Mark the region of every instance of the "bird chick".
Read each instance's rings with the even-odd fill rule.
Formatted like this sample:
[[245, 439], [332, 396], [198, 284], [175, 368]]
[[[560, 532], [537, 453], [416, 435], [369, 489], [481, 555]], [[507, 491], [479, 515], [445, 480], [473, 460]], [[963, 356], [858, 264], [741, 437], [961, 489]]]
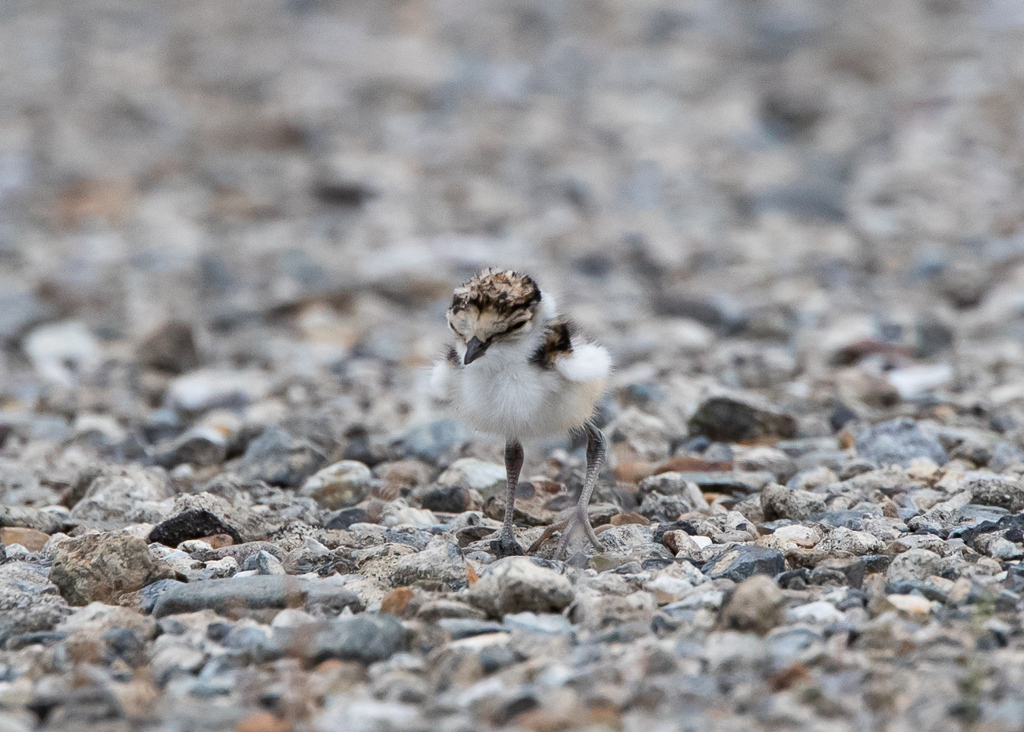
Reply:
[[569, 319], [558, 316], [553, 296], [542, 292], [531, 277], [512, 271], [487, 270], [455, 290], [446, 321], [456, 337], [445, 358], [435, 365], [430, 382], [436, 395], [451, 400], [460, 416], [474, 428], [505, 437], [507, 492], [503, 526], [499, 539], [490, 543], [498, 557], [524, 553], [513, 535], [514, 498], [523, 462], [523, 440], [583, 429], [587, 436], [587, 465], [583, 491], [563, 531], [556, 554], [566, 557], [573, 534], [581, 530], [598, 550], [602, 549], [586, 511], [607, 449], [604, 435], [591, 421], [597, 401], [603, 393], [611, 367], [611, 356], [603, 347], [583, 340]]

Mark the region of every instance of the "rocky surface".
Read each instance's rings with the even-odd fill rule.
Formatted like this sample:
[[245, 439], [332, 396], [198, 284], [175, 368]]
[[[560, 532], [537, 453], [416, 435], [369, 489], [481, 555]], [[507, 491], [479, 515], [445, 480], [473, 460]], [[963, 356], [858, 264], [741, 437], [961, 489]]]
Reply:
[[[401, 0], [397, 2], [80, 3], [12, 2], [0, 10], [0, 732], [417, 732], [421, 730], [956, 730], [1020, 732], [1024, 715], [1024, 209], [1020, 109], [1024, 108], [1024, 17], [1014, 2], [741, 0], [613, 3]], [[505, 482], [500, 439], [471, 432], [427, 395], [428, 366], [447, 342], [444, 311], [452, 287], [486, 264], [532, 271], [586, 332], [608, 346], [617, 364], [595, 417], [609, 438], [609, 457], [589, 511], [603, 549], [584, 546], [567, 562], [553, 560], [559, 524], [582, 488], [583, 444], [562, 436], [529, 444], [515, 508], [518, 541], [532, 556], [494, 558]]]

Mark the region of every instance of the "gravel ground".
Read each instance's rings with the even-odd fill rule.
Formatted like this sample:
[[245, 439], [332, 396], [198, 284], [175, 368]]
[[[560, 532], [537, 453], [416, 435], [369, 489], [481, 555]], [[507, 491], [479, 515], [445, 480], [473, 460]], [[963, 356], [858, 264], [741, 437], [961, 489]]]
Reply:
[[[775, 730], [1024, 731], [1024, 160], [1024, 14], [1014, 0], [688, 0], [633, 3], [465, 0], [43, 3], [0, 6], [0, 732], [377, 732]], [[533, 556], [494, 560], [488, 541], [500, 524], [504, 474], [500, 439], [470, 432], [425, 396], [426, 368], [445, 345], [444, 312], [452, 287], [486, 264], [530, 271], [613, 356], [617, 367], [598, 414], [611, 448], [590, 512], [605, 550], [584, 546], [565, 563], [552, 559], [558, 536], [543, 540]], [[544, 538], [582, 488], [583, 443], [555, 438], [529, 447], [515, 513], [523, 546]]]

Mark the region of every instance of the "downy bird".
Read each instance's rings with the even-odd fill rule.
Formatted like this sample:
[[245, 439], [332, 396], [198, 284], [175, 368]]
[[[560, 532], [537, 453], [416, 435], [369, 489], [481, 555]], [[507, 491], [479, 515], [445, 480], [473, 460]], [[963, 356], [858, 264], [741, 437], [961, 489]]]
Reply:
[[587, 463], [583, 491], [562, 532], [556, 556], [567, 557], [573, 535], [581, 530], [599, 551], [603, 548], [588, 519], [587, 508], [606, 453], [606, 439], [592, 421], [597, 401], [602, 396], [612, 365], [608, 350], [581, 337], [571, 320], [558, 315], [554, 296], [541, 290], [531, 277], [517, 272], [488, 269], [456, 289], [446, 318], [455, 340], [430, 374], [433, 393], [454, 403], [458, 416], [474, 428], [504, 437], [507, 492], [503, 526], [498, 539], [491, 542], [491, 550], [499, 557], [525, 553], [515, 539], [513, 517], [515, 494], [524, 458], [522, 441], [581, 429], [587, 436]]

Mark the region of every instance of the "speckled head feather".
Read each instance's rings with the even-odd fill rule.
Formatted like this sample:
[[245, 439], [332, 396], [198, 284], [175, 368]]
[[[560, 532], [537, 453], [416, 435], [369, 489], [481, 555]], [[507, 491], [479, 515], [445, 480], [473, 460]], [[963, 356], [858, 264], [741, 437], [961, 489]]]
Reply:
[[504, 271], [488, 269], [455, 290], [448, 312], [448, 321], [451, 328], [465, 343], [475, 338], [486, 346], [496, 339], [514, 339], [528, 332], [542, 297], [540, 289], [531, 277], [509, 270]]
[[504, 271], [488, 269], [455, 290], [450, 310], [457, 313], [474, 306], [478, 311], [492, 310], [498, 314], [505, 315], [534, 306], [541, 298], [540, 289], [531, 277], [511, 270]]

